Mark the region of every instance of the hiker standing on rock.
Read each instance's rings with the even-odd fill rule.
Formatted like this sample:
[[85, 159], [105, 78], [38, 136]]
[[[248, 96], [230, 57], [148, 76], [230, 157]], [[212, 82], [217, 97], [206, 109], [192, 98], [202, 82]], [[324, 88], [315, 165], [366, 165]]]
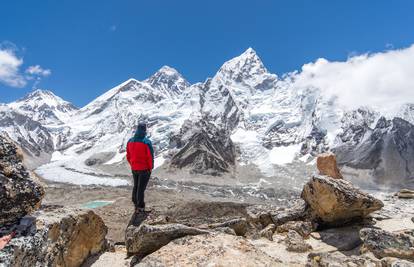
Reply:
[[144, 193], [146, 189], [154, 164], [154, 154], [152, 144], [150, 140], [146, 137], [147, 129], [146, 123], [139, 123], [136, 131], [133, 137], [128, 141], [127, 146], [127, 159], [130, 165], [132, 172], [134, 181], [134, 185], [132, 195], [132, 200], [135, 206], [137, 213], [144, 212], [145, 210]]

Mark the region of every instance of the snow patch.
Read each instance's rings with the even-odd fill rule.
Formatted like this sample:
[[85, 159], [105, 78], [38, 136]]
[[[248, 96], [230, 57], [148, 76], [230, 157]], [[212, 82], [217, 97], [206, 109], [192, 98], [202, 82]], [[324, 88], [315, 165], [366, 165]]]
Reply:
[[270, 162], [273, 164], [280, 165], [284, 165], [290, 163], [292, 163], [300, 151], [301, 145], [302, 144], [294, 144], [296, 145], [284, 146], [276, 147], [272, 148], [272, 149], [269, 154]]

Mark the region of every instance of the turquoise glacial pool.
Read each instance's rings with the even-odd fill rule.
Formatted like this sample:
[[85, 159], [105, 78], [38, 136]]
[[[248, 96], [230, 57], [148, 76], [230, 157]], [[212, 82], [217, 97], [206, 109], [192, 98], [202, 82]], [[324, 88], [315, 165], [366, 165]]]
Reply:
[[86, 203], [82, 205], [82, 208], [86, 208], [93, 209], [101, 207], [112, 204], [115, 201], [94, 200], [96, 201], [91, 201]]

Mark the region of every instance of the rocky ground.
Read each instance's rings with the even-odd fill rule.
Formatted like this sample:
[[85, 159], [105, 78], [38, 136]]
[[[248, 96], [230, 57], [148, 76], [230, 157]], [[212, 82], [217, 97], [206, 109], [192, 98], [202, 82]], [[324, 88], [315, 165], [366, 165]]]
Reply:
[[[0, 174], [7, 183], [2, 183], [1, 199], [7, 201], [9, 209], [2, 218], [14, 218], [5, 226], [0, 227], [2, 235], [13, 231], [18, 234], [0, 252], [0, 266], [207, 266], [414, 266], [414, 192], [405, 190], [396, 195], [384, 192], [370, 191], [371, 195], [366, 194], [344, 179], [347, 173], [340, 173], [331, 154], [318, 161], [319, 174], [312, 174], [300, 190], [283, 187], [275, 188], [266, 183], [247, 181], [229, 182], [216, 177], [210, 181], [202, 180], [199, 175], [193, 180], [176, 172], [171, 179], [162, 179], [155, 172], [146, 194], [148, 213], [134, 216], [131, 200], [131, 187], [79, 186], [49, 182], [38, 178], [43, 186], [41, 195], [32, 193], [40, 190], [38, 185], [31, 182], [37, 179], [23, 170], [15, 149], [8, 145], [2, 149], [14, 163], [0, 162]], [[17, 184], [23, 188], [24, 195], [15, 194], [7, 184]], [[40, 207], [39, 200], [45, 191]], [[19, 201], [23, 195], [25, 201]]]

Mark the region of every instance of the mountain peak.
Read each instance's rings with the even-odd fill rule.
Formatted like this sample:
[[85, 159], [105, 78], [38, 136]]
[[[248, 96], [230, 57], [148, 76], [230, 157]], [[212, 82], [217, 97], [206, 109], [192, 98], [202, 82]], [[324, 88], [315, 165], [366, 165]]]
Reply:
[[45, 124], [59, 124], [67, 120], [73, 112], [75, 112], [77, 109], [74, 105], [68, 102], [57, 96], [52, 92], [48, 90], [36, 89], [28, 94], [24, 97], [20, 99], [15, 102], [9, 103], [8, 106], [17, 111], [30, 117], [35, 120]]
[[154, 74], [144, 81], [149, 84], [154, 88], [164, 92], [168, 95], [172, 96], [179, 94], [186, 88], [190, 86], [189, 82], [185, 80], [183, 76], [175, 69], [171, 67], [164, 65]]
[[251, 77], [256, 75], [260, 75], [268, 73], [268, 72], [263, 63], [257, 54], [255, 50], [249, 47], [247, 50], [240, 55], [224, 63], [220, 69], [218, 74], [234, 80], [240, 80], [247, 79]]

